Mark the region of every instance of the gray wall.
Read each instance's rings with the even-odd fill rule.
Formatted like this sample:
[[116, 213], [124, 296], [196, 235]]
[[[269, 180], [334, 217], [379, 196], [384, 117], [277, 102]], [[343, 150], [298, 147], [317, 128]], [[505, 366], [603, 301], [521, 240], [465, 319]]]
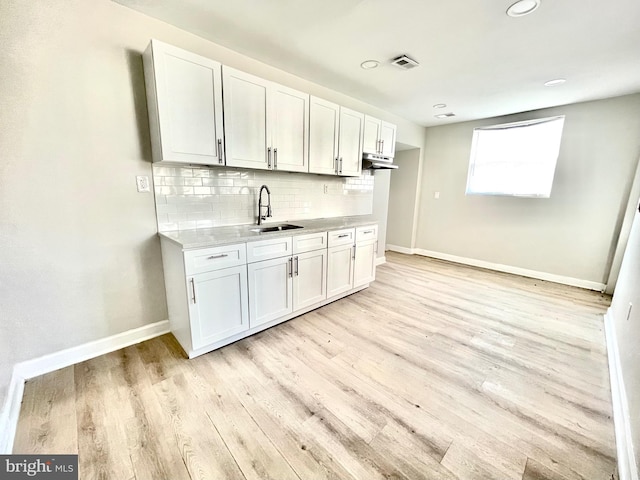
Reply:
[[390, 178], [393, 173], [389, 170], [372, 170], [374, 179], [373, 208], [372, 216], [378, 221], [378, 237], [377, 258], [385, 257], [385, 250], [388, 220], [388, 211], [390, 188]]
[[387, 237], [387, 244], [407, 248], [413, 248], [413, 236], [420, 183], [420, 155], [421, 149], [416, 148], [397, 152], [393, 162], [400, 167], [391, 174]]
[[[570, 105], [514, 115], [427, 129], [424, 165], [416, 247], [423, 249], [600, 283], [605, 283], [626, 206], [640, 148], [640, 94]], [[543, 199], [485, 196], [465, 196], [467, 173], [473, 129], [476, 127], [554, 115], [566, 115], [563, 137], [551, 198]], [[434, 191], [440, 191], [440, 200], [434, 199]]]
[[[636, 463], [640, 466], [640, 350], [638, 346], [640, 339], [640, 213], [636, 213], [618, 279], [615, 293], [613, 297], [610, 313], [615, 327], [621, 364], [622, 374], [626, 390], [633, 440], [633, 444], [636, 448]], [[630, 302], [634, 306], [627, 320], [627, 316]]]
[[238, 68], [339, 103], [398, 125], [398, 140], [420, 146], [424, 141], [424, 128], [356, 100], [281, 71], [106, 0], [3, 0], [0, 4], [0, 143], [2, 154], [0, 169], [0, 392], [1, 405], [14, 364], [167, 318], [159, 244], [157, 240], [153, 196], [135, 191], [135, 175], [151, 175], [150, 150], [141, 54], [153, 37]]

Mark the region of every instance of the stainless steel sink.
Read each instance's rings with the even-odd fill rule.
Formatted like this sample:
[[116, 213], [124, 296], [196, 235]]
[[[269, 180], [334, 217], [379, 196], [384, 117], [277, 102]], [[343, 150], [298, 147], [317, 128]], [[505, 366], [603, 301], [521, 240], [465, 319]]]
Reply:
[[296, 229], [305, 228], [297, 225], [287, 224], [280, 224], [282, 225], [277, 225], [261, 227], [253, 228], [249, 231], [260, 233], [274, 232], [281, 231]]

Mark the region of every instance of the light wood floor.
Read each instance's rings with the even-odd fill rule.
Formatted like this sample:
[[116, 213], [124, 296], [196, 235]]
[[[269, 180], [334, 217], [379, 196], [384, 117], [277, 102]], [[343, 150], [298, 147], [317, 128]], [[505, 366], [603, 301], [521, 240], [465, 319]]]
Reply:
[[610, 297], [584, 290], [417, 257], [388, 254], [389, 263], [378, 268], [378, 279], [369, 289], [194, 360], [186, 360], [173, 337], [166, 335], [29, 381], [26, 387], [14, 453], [79, 453], [81, 479], [147, 480], [216, 479], [351, 479], [362, 480], [389, 479], [566, 479], [609, 480], [615, 468], [615, 448], [602, 317]]

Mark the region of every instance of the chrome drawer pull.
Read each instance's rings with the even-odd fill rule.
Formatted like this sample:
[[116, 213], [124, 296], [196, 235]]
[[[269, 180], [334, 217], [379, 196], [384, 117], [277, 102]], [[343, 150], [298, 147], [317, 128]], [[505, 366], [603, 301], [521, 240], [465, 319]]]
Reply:
[[349, 234], [341, 234], [340, 236], [339, 234], [337, 238], [342, 238], [349, 237]]
[[369, 230], [361, 232], [364, 234], [368, 234], [373, 233], [373, 230]]
[[192, 290], [192, 298], [194, 305], [196, 302], [196, 295], [194, 279], [192, 277], [190, 281], [191, 282]]
[[223, 258], [228, 256], [228, 254], [218, 254], [220, 255], [215, 255], [207, 257], [207, 260], [217, 259], [219, 258]]

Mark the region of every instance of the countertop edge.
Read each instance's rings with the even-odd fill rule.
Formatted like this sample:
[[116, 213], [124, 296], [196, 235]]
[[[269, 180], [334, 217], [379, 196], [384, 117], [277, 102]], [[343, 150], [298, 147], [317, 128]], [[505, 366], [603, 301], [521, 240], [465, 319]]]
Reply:
[[222, 246], [237, 243], [244, 243], [274, 238], [302, 235], [327, 230], [336, 230], [378, 224], [377, 220], [367, 216], [362, 218], [356, 217], [345, 217], [279, 222], [264, 223], [265, 226], [288, 223], [304, 226], [303, 228], [273, 232], [258, 233], [249, 231], [257, 226], [252, 224], [224, 226], [210, 228], [165, 232], [158, 232], [159, 237], [181, 247], [184, 251], [195, 249]]

